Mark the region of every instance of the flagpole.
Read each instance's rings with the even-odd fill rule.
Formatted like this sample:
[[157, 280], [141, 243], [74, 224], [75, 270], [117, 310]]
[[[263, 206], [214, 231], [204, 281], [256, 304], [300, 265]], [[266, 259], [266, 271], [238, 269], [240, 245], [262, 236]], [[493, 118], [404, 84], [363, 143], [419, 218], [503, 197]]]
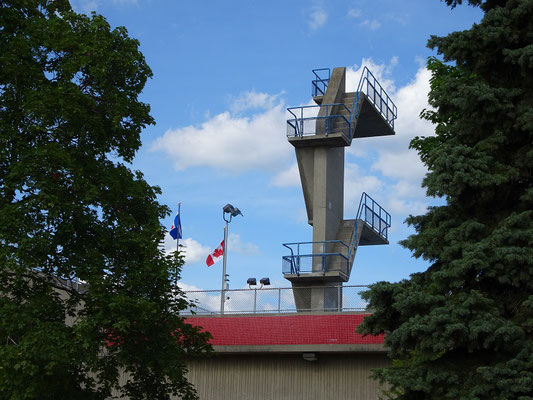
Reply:
[[[177, 243], [176, 248], [176, 254], [178, 254], [179, 250], [180, 229], [181, 223], [177, 223], [175, 227], [177, 229], [176, 238]], [[178, 278], [178, 274], [177, 271], [176, 271], [174, 279], [174, 286], [177, 287]], [[180, 212], [181, 202], [178, 202], [178, 214], [176, 215], [180, 216]], [[177, 222], [181, 222], [179, 221], [174, 221]]]
[[[177, 241], [177, 246], [176, 251], [179, 251], [179, 232], [178, 230]], [[180, 215], [180, 212], [181, 202], [178, 202], [178, 215]], [[178, 226], [177, 228], [179, 229]], [[180, 217], [181, 219], [181, 216]]]
[[224, 229], [224, 241], [223, 264], [222, 277], [221, 300], [221, 315], [225, 314], [224, 313], [224, 309], [226, 294], [225, 296], [226, 284], [226, 269], [227, 251], [228, 243], [227, 239], [228, 235], [228, 222], [227, 220]]

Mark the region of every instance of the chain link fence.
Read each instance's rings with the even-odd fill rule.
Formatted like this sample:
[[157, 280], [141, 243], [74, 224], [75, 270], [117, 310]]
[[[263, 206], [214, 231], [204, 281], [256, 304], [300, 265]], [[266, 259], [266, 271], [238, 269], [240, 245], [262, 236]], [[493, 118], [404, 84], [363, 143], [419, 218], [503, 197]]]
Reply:
[[[224, 307], [224, 314], [283, 313], [333, 311], [341, 312], [352, 311], [366, 311], [368, 304], [360, 295], [370, 287], [359, 285], [350, 285], [346, 286], [279, 288], [243, 289], [225, 290], [226, 299]], [[220, 314], [221, 302], [221, 290], [207, 290], [205, 291], [189, 291], [185, 292], [187, 298], [195, 304], [184, 312], [184, 314], [211, 315]], [[313, 291], [326, 291], [337, 300], [334, 307], [314, 306], [309, 301], [307, 306], [302, 307], [301, 301], [297, 309], [295, 297], [299, 299], [310, 299]]]

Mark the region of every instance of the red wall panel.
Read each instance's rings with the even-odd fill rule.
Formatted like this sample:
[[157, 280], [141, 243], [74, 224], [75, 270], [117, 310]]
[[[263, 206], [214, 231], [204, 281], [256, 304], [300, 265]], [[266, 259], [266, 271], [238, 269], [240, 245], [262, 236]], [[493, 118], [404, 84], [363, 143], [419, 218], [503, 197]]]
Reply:
[[366, 315], [356, 314], [336, 314], [334, 315], [299, 315], [251, 316], [195, 317], [187, 318], [187, 322], [193, 325], [200, 326], [211, 333], [213, 337], [211, 345], [297, 345], [320, 344], [383, 344], [383, 335], [363, 337], [354, 331]]

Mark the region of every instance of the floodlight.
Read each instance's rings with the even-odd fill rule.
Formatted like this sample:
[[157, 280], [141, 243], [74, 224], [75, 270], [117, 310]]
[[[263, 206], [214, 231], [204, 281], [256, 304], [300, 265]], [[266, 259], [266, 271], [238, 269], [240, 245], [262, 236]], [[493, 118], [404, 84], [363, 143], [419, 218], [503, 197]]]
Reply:
[[[224, 221], [228, 223], [231, 222], [232, 217], [238, 216], [239, 215], [243, 216], [242, 212], [237, 208], [233, 206], [230, 204], [226, 204], [223, 208], [223, 217]], [[226, 214], [229, 214], [229, 219], [226, 219]]]
[[[228, 247], [228, 226], [234, 216], [243, 215], [239, 209], [228, 203], [223, 208], [223, 220], [225, 221], [224, 236], [223, 268], [222, 275], [221, 305], [220, 311], [222, 316], [224, 313], [224, 303], [229, 297], [226, 298], [226, 294], [225, 293], [228, 289], [229, 276], [226, 272], [227, 249]], [[255, 277], [253, 283], [256, 284]], [[248, 281], [250, 285], [250, 278]], [[229, 217], [226, 216], [229, 215]]]
[[249, 286], [253, 285], [257, 285], [257, 283], [256, 278], [248, 278], [247, 282]]
[[260, 283], [263, 285], [268, 286], [266, 285], [270, 285], [270, 279], [268, 277], [260, 279]]
[[225, 213], [232, 214], [235, 210], [235, 208], [230, 204], [226, 204], [223, 208], [223, 212]]

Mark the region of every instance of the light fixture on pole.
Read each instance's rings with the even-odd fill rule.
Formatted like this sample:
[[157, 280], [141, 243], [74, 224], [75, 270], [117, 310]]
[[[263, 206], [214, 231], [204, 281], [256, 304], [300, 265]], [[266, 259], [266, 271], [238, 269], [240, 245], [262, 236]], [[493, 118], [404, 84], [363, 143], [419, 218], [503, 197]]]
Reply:
[[[253, 288], [251, 287], [257, 285], [257, 279], [252, 277], [247, 279], [247, 283], [249, 287], [249, 289], [254, 291], [254, 298], [253, 313], [255, 314], [257, 310], [257, 293], [258, 289], [257, 287]], [[270, 284], [270, 279], [268, 277], [260, 279], [260, 283], [261, 285], [259, 289], [259, 290], [263, 288], [263, 286], [271, 285]]]
[[260, 282], [262, 286], [261, 287], [265, 286], [269, 286], [270, 284], [270, 279], [267, 277], [260, 279]]
[[223, 265], [222, 278], [221, 301], [221, 314], [224, 314], [224, 307], [226, 299], [227, 282], [229, 281], [228, 276], [226, 273], [227, 251], [228, 249], [228, 225], [232, 218], [239, 215], [243, 216], [242, 212], [237, 208], [230, 204], [226, 204], [223, 208], [223, 219], [226, 223], [224, 229], [224, 242]]
[[257, 285], [257, 281], [256, 278], [248, 278], [247, 283], [250, 289], [251, 289], [251, 286], [253, 286]]
[[[269, 286], [270, 284], [270, 279], [267, 277], [260, 279], [260, 281], [261, 287], [258, 289], [262, 289], [264, 285], [265, 286]], [[257, 284], [257, 279], [255, 278], [248, 278], [247, 281], [247, 283], [250, 289], [252, 289], [251, 285], [252, 286], [256, 286]], [[253, 288], [256, 289], [258, 288]]]

